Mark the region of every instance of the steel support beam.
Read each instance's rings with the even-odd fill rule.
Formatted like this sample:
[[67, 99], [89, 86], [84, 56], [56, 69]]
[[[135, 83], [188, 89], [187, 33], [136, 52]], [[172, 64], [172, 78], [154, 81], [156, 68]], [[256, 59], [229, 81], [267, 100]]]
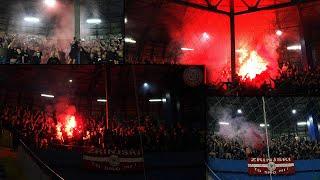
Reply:
[[[319, 0], [306, 0], [302, 1], [296, 0], [292, 0], [289, 2], [276, 4], [268, 6], [258, 8], [259, 4], [260, 4], [261, 0], [258, 0], [255, 6], [249, 8], [248, 10], [237, 12], [234, 13], [235, 16], [244, 14], [251, 13], [264, 10], [272, 10], [289, 7], [294, 6], [298, 4], [302, 4], [315, 2], [319, 2]], [[219, 4], [220, 6], [221, 0], [215, 5], [209, 5], [207, 2], [208, 6], [203, 5], [191, 2], [189, 2], [185, 0], [172, 0], [171, 2], [181, 5], [207, 11], [213, 12], [230, 16], [231, 14], [231, 12], [223, 11], [224, 10], [219, 10], [218, 8]], [[244, 3], [247, 7], [247, 4], [245, 0], [243, 0]]]
[[264, 10], [273, 10], [283, 8], [294, 6], [300, 4], [302, 4], [314, 2], [319, 2], [319, 0], [304, 0], [303, 2], [296, 0], [291, 0], [291, 2], [284, 3], [272, 5], [258, 8], [259, 7], [255, 7], [249, 8], [250, 9], [244, 11], [236, 12], [235, 15], [239, 15], [251, 13]]
[[206, 6], [190, 2], [183, 0], [173, 0], [172, 2], [177, 4], [186, 6], [191, 7], [198, 9], [199, 9], [211, 12], [215, 12], [220, 14], [229, 15], [229, 12], [220, 10], [218, 10], [216, 6]]
[[232, 81], [234, 82], [236, 79], [236, 57], [235, 50], [236, 52], [235, 45], [235, 23], [234, 6], [234, 0], [230, 0], [230, 27], [231, 49], [231, 71]]

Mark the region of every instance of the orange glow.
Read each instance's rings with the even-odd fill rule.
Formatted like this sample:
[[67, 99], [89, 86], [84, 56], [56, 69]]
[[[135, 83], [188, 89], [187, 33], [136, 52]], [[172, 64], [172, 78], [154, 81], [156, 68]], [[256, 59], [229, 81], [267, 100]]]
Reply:
[[65, 127], [65, 132], [66, 132], [68, 137], [72, 137], [73, 135], [73, 130], [76, 126], [75, 116], [68, 116], [66, 117], [67, 119]]
[[75, 117], [76, 116], [68, 115], [66, 116], [65, 117], [65, 122], [61, 123], [60, 121], [56, 126], [56, 132], [57, 130], [56, 138], [59, 140], [63, 141], [64, 139], [64, 133], [62, 132], [66, 132], [65, 133], [68, 138], [72, 138], [73, 136], [74, 131], [77, 125]]
[[62, 136], [61, 125], [62, 127], [61, 123], [58, 123], [56, 126], [57, 134], [58, 135], [56, 135], [58, 140], [62, 140]]
[[236, 51], [239, 53], [239, 60], [238, 58], [239, 66], [238, 75], [241, 76], [241, 79], [244, 80], [248, 78], [251, 80], [252, 80], [258, 75], [267, 70], [267, 68], [268, 62], [263, 59], [256, 51], [252, 51], [250, 52], [246, 49], [244, 48], [242, 48]]

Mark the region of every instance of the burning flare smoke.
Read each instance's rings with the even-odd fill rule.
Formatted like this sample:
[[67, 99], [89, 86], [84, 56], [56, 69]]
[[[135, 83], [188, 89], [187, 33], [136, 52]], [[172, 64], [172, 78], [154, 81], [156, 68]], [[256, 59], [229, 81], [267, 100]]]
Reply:
[[56, 124], [57, 136], [56, 134], [57, 138], [57, 139], [62, 140], [63, 138], [63, 131], [65, 132], [68, 138], [72, 138], [74, 134], [73, 134], [77, 124], [76, 121], [76, 120], [75, 116], [71, 115], [66, 115], [65, 118], [65, 123], [58, 122], [57, 126]]
[[77, 137], [77, 133], [78, 134], [82, 132], [82, 120], [81, 116], [77, 115], [76, 112], [76, 107], [70, 103], [68, 99], [66, 98], [60, 98], [55, 106], [54, 112], [55, 111], [57, 115], [57, 120], [56, 129], [57, 133], [56, 134], [56, 138], [62, 141], [63, 141], [67, 138], [70, 138]]
[[246, 78], [250, 78], [248, 79], [252, 80], [258, 75], [267, 70], [267, 68], [268, 62], [266, 61], [260, 56], [258, 54], [256, 51], [252, 51], [248, 52], [248, 50], [244, 48], [242, 48], [236, 51], [240, 54], [239, 59], [239, 66], [238, 75], [241, 76], [242, 80], [245, 80]]
[[65, 132], [67, 133], [68, 137], [72, 137], [73, 135], [73, 130], [76, 126], [75, 116], [68, 116], [66, 117], [67, 119], [65, 127]]
[[[167, 28], [172, 39], [177, 41], [176, 43], [180, 51], [176, 51], [179, 63], [191, 65], [189, 64], [205, 65], [207, 70], [206, 79], [208, 83], [219, 85], [223, 82], [231, 81], [231, 58], [230, 53], [231, 49], [230, 34], [230, 26], [228, 17], [218, 14], [192, 8], [179, 9], [180, 14], [173, 11], [166, 11], [162, 12], [162, 19], [166, 17], [171, 20]], [[272, 79], [276, 79], [279, 75], [278, 68], [279, 68], [278, 59], [279, 57], [278, 50], [281, 39], [274, 31], [278, 28], [276, 11], [262, 11], [260, 12], [237, 16], [235, 20], [235, 29], [236, 43], [235, 45], [238, 50], [237, 67], [236, 71], [245, 85], [258, 88], [265, 84], [274, 86]], [[240, 1], [235, 1], [235, 8], [240, 8], [244, 4]], [[180, 50], [182, 47], [192, 49], [192, 51], [184, 51]], [[184, 18], [170, 18], [173, 17], [182, 17]], [[199, 2], [201, 0], [192, 0]], [[254, 3], [254, 0], [249, 1]], [[159, 18], [157, 21], [161, 21]]]

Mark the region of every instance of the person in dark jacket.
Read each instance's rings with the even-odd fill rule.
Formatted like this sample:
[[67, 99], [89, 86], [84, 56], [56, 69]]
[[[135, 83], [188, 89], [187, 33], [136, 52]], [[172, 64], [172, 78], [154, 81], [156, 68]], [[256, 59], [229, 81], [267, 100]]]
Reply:
[[42, 52], [41, 52], [39, 47], [37, 47], [36, 46], [35, 51], [32, 58], [33, 60], [33, 64], [40, 64], [41, 62]]
[[57, 51], [53, 51], [51, 54], [50, 58], [48, 59], [47, 64], [61, 64], [61, 63], [58, 57], [59, 57], [59, 55]]
[[71, 45], [71, 50], [69, 54], [70, 59], [71, 59], [73, 64], [80, 64], [80, 43], [76, 38], [75, 36], [74, 39], [74, 40], [72, 44]]

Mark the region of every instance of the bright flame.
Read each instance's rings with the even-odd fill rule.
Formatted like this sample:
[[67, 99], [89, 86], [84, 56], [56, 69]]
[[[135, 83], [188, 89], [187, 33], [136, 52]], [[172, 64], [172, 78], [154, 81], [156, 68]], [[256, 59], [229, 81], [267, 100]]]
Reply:
[[58, 123], [56, 126], [57, 135], [56, 135], [58, 140], [62, 140], [62, 132], [61, 127], [62, 127], [61, 123]]
[[73, 135], [73, 130], [76, 126], [75, 116], [68, 116], [66, 117], [67, 119], [65, 127], [65, 132], [67, 133], [68, 137], [72, 137]]
[[238, 74], [243, 80], [247, 78], [246, 77], [250, 78], [251, 80], [255, 78], [258, 75], [267, 70], [267, 66], [268, 64], [261, 56], [260, 57], [256, 51], [252, 51], [249, 53], [247, 49], [246, 49], [243, 48], [236, 51], [240, 54], [239, 61], [239, 69]]

